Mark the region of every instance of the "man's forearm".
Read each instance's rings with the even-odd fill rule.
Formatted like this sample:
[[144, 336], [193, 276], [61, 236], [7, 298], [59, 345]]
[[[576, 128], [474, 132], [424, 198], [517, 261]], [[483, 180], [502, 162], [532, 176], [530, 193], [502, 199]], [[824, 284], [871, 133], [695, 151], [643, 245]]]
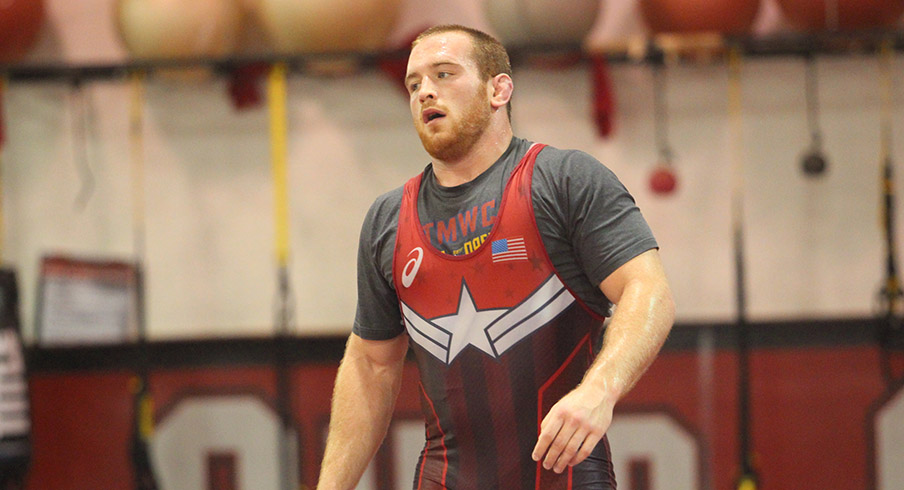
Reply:
[[602, 349], [592, 363], [579, 386], [567, 394], [555, 404], [541, 422], [539, 438], [532, 454], [535, 461], [542, 461], [543, 467], [561, 473], [570, 465], [578, 464], [588, 457], [609, 428], [616, 402], [629, 391], [653, 361], [665, 340], [674, 320], [674, 303], [656, 250], [651, 250], [636, 257], [619, 268], [599, 285], [603, 293], [618, 305], [606, 332]]
[[608, 398], [614, 403], [630, 390], [654, 360], [669, 333], [674, 320], [674, 305], [668, 285], [664, 282], [655, 283], [635, 283], [627, 286], [606, 331], [602, 349], [586, 374], [582, 385], [589, 385], [600, 391], [601, 396]]
[[379, 363], [363, 354], [355, 343], [362, 340], [352, 337], [338, 372], [334, 390], [328, 439], [322, 464], [318, 490], [344, 490], [354, 488], [384, 438], [391, 418], [401, 382], [404, 354], [396, 361]]

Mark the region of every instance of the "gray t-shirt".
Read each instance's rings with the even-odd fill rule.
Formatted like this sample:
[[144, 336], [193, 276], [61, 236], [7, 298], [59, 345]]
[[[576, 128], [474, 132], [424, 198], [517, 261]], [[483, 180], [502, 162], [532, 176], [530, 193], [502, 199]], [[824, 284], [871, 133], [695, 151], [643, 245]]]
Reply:
[[[658, 245], [633, 198], [612, 172], [592, 156], [576, 150], [561, 150], [547, 146], [537, 156], [532, 183], [532, 197], [536, 221], [543, 243], [558, 274], [569, 289], [592, 310], [607, 317], [612, 304], [599, 289], [599, 284], [611, 273], [630, 259]], [[508, 178], [532, 143], [516, 137], [497, 162], [474, 180], [455, 187], [442, 187], [436, 181], [430, 164], [426, 167], [418, 198], [418, 211], [424, 231], [436, 248], [450, 254], [471, 253], [492, 228]], [[360, 236], [358, 258], [358, 302], [353, 331], [364, 339], [383, 340], [395, 337], [404, 331], [392, 276], [393, 254], [403, 187], [378, 197], [365, 217]]]

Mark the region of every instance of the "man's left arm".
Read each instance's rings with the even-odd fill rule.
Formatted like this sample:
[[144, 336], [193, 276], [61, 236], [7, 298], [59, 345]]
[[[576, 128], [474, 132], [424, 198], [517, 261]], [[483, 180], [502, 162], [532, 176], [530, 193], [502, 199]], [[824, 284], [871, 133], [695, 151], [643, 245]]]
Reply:
[[656, 357], [673, 324], [675, 308], [670, 289], [657, 250], [651, 249], [626, 262], [602, 281], [599, 288], [617, 306], [605, 333], [602, 349], [593, 362], [579, 385], [554, 405], [542, 421], [538, 441], [533, 452], [534, 461], [543, 461], [544, 468], [560, 473], [568, 467], [580, 463], [589, 455], [608, 430], [616, 402], [630, 390]]

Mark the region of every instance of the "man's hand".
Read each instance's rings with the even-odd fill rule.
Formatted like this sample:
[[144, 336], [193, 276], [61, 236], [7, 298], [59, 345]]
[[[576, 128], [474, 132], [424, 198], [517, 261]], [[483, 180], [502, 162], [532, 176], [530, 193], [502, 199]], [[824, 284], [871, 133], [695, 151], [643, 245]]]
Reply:
[[580, 385], [556, 403], [542, 421], [540, 436], [532, 454], [534, 461], [543, 460], [543, 467], [561, 473], [569, 466], [574, 466], [588, 457], [607, 431], [612, 420], [614, 401], [610, 401], [598, 390], [586, 385]]
[[656, 357], [674, 321], [674, 302], [656, 249], [652, 249], [626, 262], [600, 283], [600, 290], [618, 306], [606, 330], [601, 351], [594, 360], [579, 386], [559, 400], [541, 422], [539, 438], [532, 455], [535, 461], [543, 461], [543, 466], [558, 473], [585, 460], [605, 434], [612, 420], [614, 405], [630, 389]]

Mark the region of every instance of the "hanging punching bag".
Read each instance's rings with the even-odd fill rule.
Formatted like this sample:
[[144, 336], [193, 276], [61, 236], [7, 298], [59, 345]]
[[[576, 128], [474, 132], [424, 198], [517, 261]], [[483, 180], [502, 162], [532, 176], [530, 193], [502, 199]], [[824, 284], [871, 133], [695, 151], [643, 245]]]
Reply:
[[257, 8], [256, 14], [276, 50], [286, 54], [307, 53], [369, 52], [384, 49], [401, 10], [402, 0], [258, 0], [249, 2]]
[[155, 59], [168, 59], [192, 57], [210, 57], [230, 55], [235, 51], [239, 37], [242, 19], [242, 12], [238, 4], [230, 0], [196, 0], [192, 2], [184, 2], [180, 0], [117, 0], [115, 7], [115, 19], [120, 37], [130, 54], [136, 58]]
[[648, 27], [655, 33], [690, 33], [713, 32], [728, 34], [741, 34], [749, 31], [759, 10], [761, 0], [645, 0], [639, 3], [643, 17]]
[[519, 46], [569, 44], [579, 44], [583, 42], [591, 30], [601, 10], [600, 0], [485, 0], [485, 10], [488, 21], [502, 42], [508, 46]]
[[806, 31], [843, 30], [855, 30], [888, 27], [892, 25], [904, 15], [904, 0], [777, 0], [778, 4], [785, 17], [795, 28]]
[[0, 390], [3, 400], [3, 408], [0, 412], [0, 488], [24, 488], [24, 479], [28, 469], [31, 457], [31, 427], [26, 369], [21, 341], [16, 274], [13, 270], [2, 268], [0, 272], [0, 374]]

